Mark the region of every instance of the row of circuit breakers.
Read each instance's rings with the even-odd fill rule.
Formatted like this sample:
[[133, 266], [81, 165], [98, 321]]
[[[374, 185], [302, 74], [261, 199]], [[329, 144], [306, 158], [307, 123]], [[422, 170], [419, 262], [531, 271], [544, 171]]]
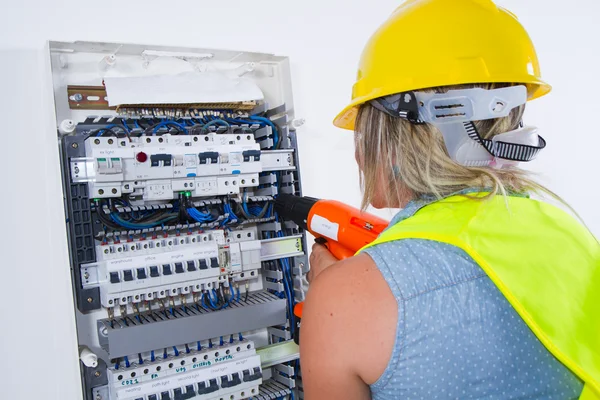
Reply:
[[274, 399], [302, 398], [298, 353], [266, 366], [257, 349], [293, 342], [294, 326], [293, 305], [303, 299], [302, 278], [307, 270], [304, 233], [293, 223], [279, 218], [273, 203], [278, 193], [300, 194], [295, 130], [290, 128], [285, 106], [269, 110], [263, 102], [247, 112], [233, 109], [197, 109], [179, 118], [158, 113], [139, 115], [132, 113], [102, 117], [90, 116], [77, 123], [74, 132], [61, 136], [70, 245], [79, 325], [91, 324], [91, 338], [81, 339], [84, 398], [93, 400]]

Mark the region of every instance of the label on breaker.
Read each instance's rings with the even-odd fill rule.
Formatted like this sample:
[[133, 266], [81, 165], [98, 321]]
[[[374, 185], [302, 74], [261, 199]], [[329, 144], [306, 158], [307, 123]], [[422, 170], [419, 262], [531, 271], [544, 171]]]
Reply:
[[336, 241], [338, 240], [339, 224], [332, 222], [327, 219], [323, 217], [318, 215], [314, 215], [311, 220], [311, 230], [326, 237]]
[[260, 366], [260, 357], [258, 355], [223, 364], [219, 364], [211, 368], [197, 370], [193, 370], [189, 373], [169, 376], [161, 380], [151, 381], [139, 385], [131, 386], [126, 386], [117, 390], [117, 399], [128, 399], [137, 395], [143, 396], [149, 394], [166, 391], [200, 381], [206, 381], [210, 379], [238, 372]]

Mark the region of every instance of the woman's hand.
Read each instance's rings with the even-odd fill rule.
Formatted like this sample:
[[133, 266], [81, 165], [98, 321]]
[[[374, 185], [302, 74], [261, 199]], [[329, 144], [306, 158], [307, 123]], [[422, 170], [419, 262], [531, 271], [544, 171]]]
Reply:
[[336, 259], [327, 248], [321, 244], [315, 243], [312, 248], [312, 252], [309, 259], [310, 266], [310, 270], [307, 276], [309, 283], [314, 281], [317, 276], [327, 268], [340, 260]]

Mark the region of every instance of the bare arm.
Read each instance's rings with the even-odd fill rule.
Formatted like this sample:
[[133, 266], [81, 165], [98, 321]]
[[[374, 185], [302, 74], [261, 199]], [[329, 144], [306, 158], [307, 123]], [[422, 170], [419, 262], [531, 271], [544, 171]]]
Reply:
[[300, 348], [304, 390], [306, 400], [335, 399], [363, 400], [371, 398], [368, 384], [374, 383], [383, 372], [390, 357], [396, 333], [397, 307], [395, 299], [371, 258], [367, 255], [359, 255], [332, 265], [318, 275], [311, 284], [304, 307], [301, 330]]

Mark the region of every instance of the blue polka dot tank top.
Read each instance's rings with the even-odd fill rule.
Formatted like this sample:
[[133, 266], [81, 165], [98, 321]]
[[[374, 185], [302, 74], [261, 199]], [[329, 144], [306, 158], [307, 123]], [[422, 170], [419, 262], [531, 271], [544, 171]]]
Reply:
[[[371, 386], [372, 399], [377, 400], [406, 399], [503, 399], [577, 399], [582, 392], [583, 383], [547, 351], [480, 267], [463, 250], [448, 244], [418, 239], [407, 239], [378, 245], [366, 250], [375, 262], [396, 298], [398, 306], [397, 333], [392, 355], [385, 371], [377, 382]], [[412, 202], [393, 219], [390, 226], [412, 215], [432, 199]]]

